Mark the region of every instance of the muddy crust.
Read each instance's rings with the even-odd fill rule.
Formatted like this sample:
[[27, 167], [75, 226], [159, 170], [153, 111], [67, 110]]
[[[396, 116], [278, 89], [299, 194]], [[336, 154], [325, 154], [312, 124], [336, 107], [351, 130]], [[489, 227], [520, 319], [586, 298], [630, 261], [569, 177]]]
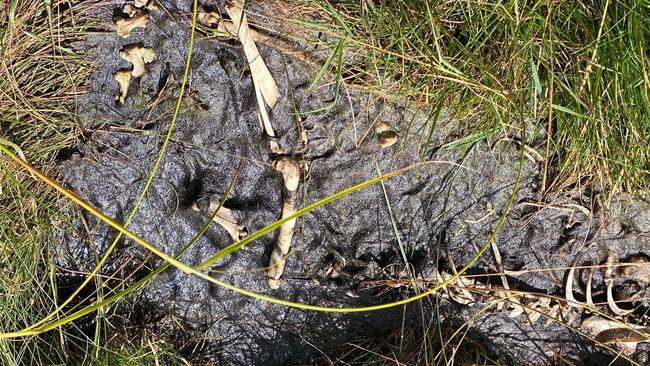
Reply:
[[[519, 154], [515, 144], [478, 142], [467, 152], [440, 147], [457, 132], [459, 122], [442, 117], [433, 136], [427, 136], [427, 113], [420, 115], [409, 105], [395, 105], [350, 88], [328, 111], [311, 112], [334, 101], [334, 86], [308, 89], [313, 77], [312, 69], [264, 44], [257, 45], [280, 89], [280, 99], [270, 116], [279, 142], [287, 156], [308, 162], [310, 171], [299, 179], [301, 187], [287, 190], [287, 178], [272, 168], [274, 158], [257, 116], [255, 96], [244, 52], [235, 42], [197, 38], [185, 98], [165, 157], [149, 192], [129, 228], [167, 253], [176, 253], [210, 217], [205, 212], [192, 210], [192, 204], [212, 195], [223, 195], [236, 171], [239, 175], [225, 205], [251, 234], [280, 218], [287, 202], [297, 209], [378, 175], [419, 162], [424, 155], [441, 162], [385, 180], [386, 195], [379, 184], [371, 186], [312, 211], [295, 222], [295, 233], [280, 289], [270, 290], [266, 268], [278, 233], [269, 233], [210, 268], [210, 275], [251, 291], [309, 304], [353, 307], [392, 301], [412, 294], [387, 207], [388, 199], [410, 267], [421, 281], [436, 279], [436, 271], [452, 272], [470, 261], [494, 229], [512, 190]], [[58, 169], [64, 184], [109, 216], [124, 222], [140, 192], [167, 130], [182, 78], [189, 37], [189, 1], [161, 1], [164, 10], [150, 11], [147, 29], [135, 29], [127, 39], [111, 33], [90, 36], [85, 49], [98, 57], [97, 69], [89, 82], [90, 92], [78, 99], [80, 125], [84, 128], [84, 140], [63, 155]], [[299, 311], [243, 297], [173, 269], [161, 274], [139, 294], [135, 307], [156, 316], [153, 326], [166, 327], [178, 321], [189, 336], [196, 335], [206, 339], [203, 350], [209, 362], [233, 365], [307, 363], [321, 354], [315, 348], [328, 351], [354, 339], [382, 335], [402, 325], [421, 325], [419, 308], [412, 306], [371, 313], [341, 315]], [[566, 272], [537, 270], [623, 259], [648, 254], [645, 235], [650, 229], [648, 204], [635, 200], [614, 201], [606, 216], [594, 211], [589, 215], [571, 205], [595, 207], [594, 194], [568, 194], [537, 208], [541, 164], [526, 160], [516, 201], [496, 239], [504, 267], [499, 269], [489, 251], [470, 269], [469, 274], [492, 274], [504, 270], [524, 272], [508, 277], [512, 289], [562, 296]], [[473, 319], [473, 332], [488, 337], [501, 363], [541, 364], [553, 359], [552, 350], [562, 349], [566, 358], [584, 364], [598, 351], [561, 325], [526, 322], [526, 316], [512, 319], [507, 311], [493, 310], [474, 317], [481, 305], [461, 306], [445, 297], [440, 304], [451, 325]], [[130, 64], [119, 56], [120, 50], [135, 42], [156, 51], [156, 59], [145, 65], [145, 74], [130, 84], [123, 104], [115, 101], [119, 86], [113, 75]], [[93, 265], [95, 254], [81, 237], [61, 230], [52, 244], [60, 266], [80, 272]], [[129, 240], [123, 240], [103, 270], [107, 276], [147, 261], [149, 268], [161, 263]], [[181, 260], [196, 265], [233, 242], [226, 230], [214, 224]], [[95, 219], [85, 216], [100, 254], [104, 252], [116, 233]], [[616, 280], [616, 296], [632, 298], [648, 290], [645, 284], [621, 275]], [[594, 272], [592, 279], [594, 301], [605, 300], [605, 273]], [[579, 271], [576, 276], [575, 297], [584, 299], [587, 274]], [[78, 232], [85, 232], [78, 210], [69, 212]], [[377, 120], [391, 126], [390, 136], [376, 134]], [[499, 286], [499, 276], [488, 276], [483, 283]], [[305, 145], [297, 130], [297, 123], [308, 137]], [[253, 3], [256, 10], [267, 11], [270, 5]], [[534, 333], [536, 338], [511, 336]], [[298, 123], [293, 108], [302, 114]]]
[[[300, 190], [289, 190], [283, 176], [271, 168], [268, 144], [257, 119], [254, 94], [243, 51], [233, 43], [199, 38], [195, 45], [187, 93], [167, 152], [153, 185], [129, 228], [170, 254], [176, 252], [208, 218], [206, 214], [192, 209], [192, 203], [214, 194], [222, 196], [236, 170], [240, 173], [226, 206], [251, 233], [279, 219], [286, 199], [296, 208], [302, 205]], [[94, 36], [90, 44], [100, 61], [90, 84], [90, 92], [78, 100], [86, 138], [61, 162], [59, 171], [67, 185], [108, 215], [123, 221], [137, 198], [169, 124], [184, 66], [188, 31], [182, 4], [162, 3], [182, 23], [177, 23], [162, 11], [150, 11], [147, 30], [135, 29], [127, 39], [114, 35]], [[215, 353], [207, 356], [224, 364], [283, 364], [299, 355], [309, 360], [315, 350], [296, 335], [301, 333], [309, 342], [325, 348], [340, 345], [356, 337], [382, 332], [401, 321], [402, 310], [386, 311], [371, 320], [365, 315], [331, 315], [301, 312], [254, 301], [214, 287], [176, 270], [166, 271], [141, 293], [138, 307], [162, 314], [173, 314], [191, 329], [209, 332]], [[362, 109], [396, 123], [405, 117], [398, 108], [351, 91], [353, 104], [339, 102], [327, 113], [304, 115], [302, 124], [309, 139], [304, 152], [296, 130], [293, 102], [300, 112], [313, 110], [332, 100], [335, 91], [329, 86], [312, 92], [305, 89], [313, 76], [307, 67], [261, 44], [260, 49], [280, 87], [281, 97], [271, 117], [279, 142], [291, 156], [304, 157], [311, 165], [306, 185], [311, 202], [375, 176], [377, 156], [383, 172], [416, 162], [414, 151], [394, 160], [389, 157], [396, 151], [383, 151], [373, 138], [360, 140], [346, 122], [356, 117], [359, 129], [370, 128], [372, 121], [359, 114]], [[361, 273], [361, 266], [371, 266], [367, 277], [383, 275], [373, 258], [380, 258], [388, 266], [394, 252], [384, 205], [376, 186], [332, 207], [319, 209], [314, 216], [296, 221], [296, 252], [287, 264], [281, 288], [273, 295], [297, 301], [335, 306], [356, 306], [395, 299], [402, 295], [394, 291], [376, 298], [376, 290], [360, 290], [358, 299], [347, 296], [344, 289], [357, 288], [360, 283], [324, 276], [314, 280], [327, 264], [328, 248], [335, 244], [349, 261], [340, 273]], [[257, 292], [269, 293], [264, 273], [249, 270], [266, 266], [276, 239], [274, 232], [220, 262], [211, 271], [212, 275]], [[145, 74], [130, 84], [123, 104], [115, 102], [119, 87], [113, 77], [117, 71], [130, 67], [118, 53], [133, 42], [156, 51], [156, 59], [145, 65]], [[226, 232], [215, 224], [182, 259], [196, 265], [232, 242]], [[96, 256], [80, 238], [61, 233], [60, 262], [67, 268], [76, 268], [78, 263], [91, 264]], [[105, 269], [119, 268], [127, 258], [150, 258], [138, 246], [126, 239], [117, 252], [134, 254], [114, 257]], [[405, 218], [414, 215], [421, 199], [414, 194], [402, 199], [398, 189], [394, 206]], [[90, 223], [100, 253], [105, 250], [115, 233], [91, 218]], [[388, 185], [413, 190], [413, 185], [426, 186], [427, 172], [415, 180], [400, 178]], [[369, 236], [380, 222], [382, 235]], [[412, 242], [425, 244], [422, 233]], [[154, 257], [152, 265], [161, 263]]]

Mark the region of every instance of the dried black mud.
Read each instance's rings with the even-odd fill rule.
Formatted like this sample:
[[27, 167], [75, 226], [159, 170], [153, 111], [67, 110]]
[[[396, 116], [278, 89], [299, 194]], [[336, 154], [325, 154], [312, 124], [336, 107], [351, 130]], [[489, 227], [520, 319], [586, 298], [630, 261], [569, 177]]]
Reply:
[[[420, 162], [424, 158], [437, 161], [386, 180], [384, 191], [378, 183], [323, 206], [300, 219], [280, 290], [268, 289], [265, 270], [276, 234], [268, 234], [215, 264], [210, 275], [251, 291], [296, 302], [336, 307], [356, 307], [398, 300], [413, 294], [408, 284], [397, 235], [413, 273], [421, 279], [435, 279], [436, 271], [452, 272], [470, 261], [495, 229], [514, 187], [521, 154], [515, 141], [478, 142], [454, 148], [443, 147], [459, 133], [460, 122], [442, 118], [430, 137], [428, 114], [343, 86], [338, 100], [333, 85], [309, 89], [316, 71], [286, 53], [260, 42], [261, 54], [278, 83], [283, 96], [270, 115], [283, 152], [309, 164], [309, 173], [300, 189], [302, 202], [310, 203], [384, 173]], [[225, 205], [251, 233], [279, 219], [282, 208], [282, 176], [269, 166], [274, 156], [260, 125], [252, 82], [243, 52], [238, 42], [196, 37], [187, 87], [170, 143], [151, 186], [128, 228], [171, 255], [188, 242], [208, 219], [208, 213], [192, 210], [192, 204], [212, 194], [223, 195], [235, 175], [237, 179]], [[87, 94], [79, 98], [78, 110], [84, 138], [59, 164], [63, 183], [110, 217], [124, 223], [143, 188], [170, 125], [188, 50], [190, 1], [161, 1], [161, 8], [150, 11], [150, 25], [124, 39], [111, 32], [91, 37], [83, 48], [99, 61]], [[176, 322], [190, 335], [201, 335], [201, 358], [228, 365], [305, 363], [350, 341], [392, 332], [403, 324], [421, 325], [418, 305], [354, 314], [335, 314], [300, 310], [242, 296], [175, 269], [168, 269], [137, 294], [135, 307], [160, 327]], [[487, 274], [507, 270], [530, 270], [508, 277], [511, 288], [563, 297], [566, 266], [604, 262], [609, 254], [617, 260], [647, 251], [644, 233], [650, 230], [650, 220], [642, 203], [615, 202], [611, 214], [599, 209], [592, 195], [584, 192], [557, 197], [542, 208], [537, 206], [541, 168], [539, 163], [525, 157], [513, 205], [495, 239], [505, 268], [499, 268], [490, 249], [468, 271], [473, 274]], [[465, 307], [447, 299], [442, 301], [442, 315], [459, 323], [469, 321], [470, 332], [488, 340], [499, 362], [510, 364], [543, 364], [562, 356], [580, 365], [612, 358], [563, 324], [528, 321], [525, 315], [510, 319], [508, 310], [493, 308], [474, 319], [473, 315], [486, 304], [477, 295], [477, 305]], [[71, 219], [78, 232], [62, 232], [57, 249], [59, 265], [71, 269], [91, 269], [117, 233], [91, 216], [71, 210]], [[130, 65], [118, 56], [122, 48], [135, 42], [154, 49], [157, 55], [142, 78], [132, 81], [124, 104], [117, 103], [118, 85], [112, 75]], [[107, 274], [120, 274], [145, 263], [138, 276], [162, 262], [128, 239], [122, 239], [102, 271]], [[232, 242], [227, 231], [214, 224], [181, 259], [195, 266]], [[381, 149], [373, 128], [380, 122], [387, 122], [399, 135], [398, 144]], [[108, 26], [117, 7], [106, 6], [95, 10]], [[603, 275], [594, 275], [595, 299], [604, 300]], [[254, 11], [274, 15], [273, 6], [250, 4]], [[500, 276], [481, 278], [481, 282], [502, 285]], [[81, 214], [90, 229], [94, 245], [88, 243]], [[306, 132], [307, 142], [303, 151], [299, 131]], [[430, 302], [425, 302], [426, 315], [434, 319]], [[328, 111], [311, 112], [330, 104]], [[394, 213], [395, 232], [388, 209]]]

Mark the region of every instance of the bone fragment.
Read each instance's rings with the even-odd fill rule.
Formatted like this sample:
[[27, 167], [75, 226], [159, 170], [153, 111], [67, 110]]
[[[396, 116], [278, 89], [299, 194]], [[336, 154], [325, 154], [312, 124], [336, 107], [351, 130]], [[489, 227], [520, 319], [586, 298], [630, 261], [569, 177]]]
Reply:
[[149, 2], [149, 0], [134, 0], [133, 5], [137, 8], [142, 8], [146, 6]]
[[618, 306], [614, 300], [613, 293], [612, 293], [614, 282], [613, 276], [613, 272], [614, 256], [610, 253], [607, 257], [606, 263], [605, 276], [605, 281], [607, 285], [606, 293], [607, 297], [607, 302], [609, 307], [616, 315], [623, 316], [627, 315], [633, 312], [633, 310], [626, 310], [622, 309]]
[[222, 20], [218, 12], [214, 11], [210, 11], [212, 12], [200, 12], [197, 16], [197, 21], [201, 24], [207, 27], [218, 27]]
[[117, 100], [122, 104], [124, 103], [126, 98], [131, 78], [131, 71], [127, 70], [122, 70], [117, 72], [114, 76], [114, 78], [118, 83], [120, 87], [118, 96]]
[[266, 134], [271, 137], [275, 136], [266, 107], [267, 104], [272, 109], [279, 99], [280, 93], [277, 84], [260, 55], [255, 43], [258, 40], [265, 38], [254, 30], [249, 28], [246, 16], [243, 12], [243, 3], [237, 0], [234, 5], [227, 6], [226, 10], [231, 18], [231, 21], [222, 19], [217, 11], [203, 12], [198, 14], [198, 20], [200, 24], [217, 29], [217, 31], [228, 35], [239, 40], [242, 44], [251, 70], [256, 98], [259, 108], [259, 115], [261, 120]]
[[124, 47], [120, 54], [123, 59], [132, 63], [133, 65], [133, 70], [131, 71], [131, 75], [136, 78], [143, 76], [145, 72], [145, 64], [153, 62], [156, 58], [154, 50], [150, 48], [142, 47], [138, 45], [130, 45]]
[[590, 307], [594, 308], [595, 305], [593, 301], [592, 292], [593, 272], [593, 268], [589, 268], [589, 272], [586, 285], [586, 299], [587, 303]]
[[[217, 213], [213, 221], [215, 222], [227, 230], [231, 237], [235, 242], [240, 240], [248, 235], [247, 229], [243, 226], [239, 225], [231, 210], [222, 206]], [[216, 194], [210, 197], [210, 202], [208, 211], [212, 213], [219, 208], [220, 203], [219, 198]]]
[[567, 277], [567, 281], [565, 287], [565, 296], [567, 303], [570, 307], [581, 307], [582, 303], [576, 300], [573, 294], [573, 285], [574, 279], [575, 267], [572, 266], [569, 270]]
[[271, 136], [269, 143], [271, 152], [275, 153], [276, 154], [281, 154], [285, 153], [281, 146], [280, 145], [278, 140], [272, 137]]
[[379, 144], [381, 148], [386, 148], [395, 144], [398, 140], [398, 134], [391, 129], [390, 125], [384, 122], [382, 122], [376, 127], [375, 132], [377, 135]]
[[608, 279], [607, 291], [606, 289], [607, 295], [607, 301], [608, 305], [610, 308], [616, 315], [623, 316], [627, 315], [633, 312], [633, 310], [626, 310], [622, 309], [618, 306], [614, 300], [612, 290], [614, 281], [610, 279], [609, 281]]
[[134, 17], [138, 12], [139, 11], [134, 5], [130, 4], [125, 4], [122, 8], [122, 12], [128, 16], [129, 17]]
[[[231, 209], [221, 207], [214, 218], [213, 221], [224, 228], [228, 232], [232, 239], [236, 242], [248, 235], [247, 229], [243, 226], [239, 225]], [[218, 195], [212, 195], [209, 199], [209, 203], [208, 212], [211, 214], [219, 208], [220, 202]], [[196, 211], [200, 210], [196, 202], [192, 207]]]
[[[285, 258], [289, 251], [295, 228], [296, 219], [291, 219], [280, 226], [278, 235], [275, 246], [271, 254], [268, 272], [268, 285], [273, 289], [279, 288], [280, 284], [280, 279], [284, 271], [286, 261]], [[296, 212], [298, 200], [298, 188], [300, 180], [300, 163], [291, 157], [281, 157], [274, 162], [273, 167], [282, 173], [284, 182], [284, 201], [282, 213], [282, 220]]]
[[126, 38], [130, 36], [131, 31], [137, 28], [146, 28], [148, 23], [149, 14], [145, 11], [139, 12], [139, 13], [130, 7], [125, 8], [125, 13], [130, 14], [134, 14], [128, 17], [119, 16], [115, 17], [116, 33], [123, 38]]
[[[464, 305], [468, 305], [472, 304], [476, 301], [470, 292], [464, 287], [468, 287], [463, 280], [462, 277], [458, 277], [457, 279], [450, 284], [450, 286], [444, 286], [443, 289], [446, 293], [449, 298], [458, 303]], [[444, 282], [450, 279], [452, 276], [451, 274], [444, 272], [440, 273], [440, 272], [436, 270], [436, 280], [440, 283]], [[473, 283], [469, 284], [474, 287], [476, 285]], [[471, 280], [468, 281], [472, 282]]]

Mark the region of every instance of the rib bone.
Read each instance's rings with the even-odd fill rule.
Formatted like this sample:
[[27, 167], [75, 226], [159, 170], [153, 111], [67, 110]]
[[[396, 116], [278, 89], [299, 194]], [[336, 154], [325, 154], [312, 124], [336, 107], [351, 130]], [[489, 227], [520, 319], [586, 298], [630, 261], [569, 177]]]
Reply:
[[610, 308], [616, 315], [623, 316], [627, 315], [633, 312], [633, 310], [626, 310], [619, 308], [615, 301], [614, 300], [612, 292], [613, 284], [614, 281], [610, 279], [608, 282], [607, 291], [607, 302]]
[[576, 300], [574, 296], [573, 295], [573, 288], [574, 276], [575, 268], [572, 266], [569, 270], [567, 277], [567, 281], [565, 287], [565, 297], [567, 301], [567, 304], [571, 307], [581, 307], [582, 303]]

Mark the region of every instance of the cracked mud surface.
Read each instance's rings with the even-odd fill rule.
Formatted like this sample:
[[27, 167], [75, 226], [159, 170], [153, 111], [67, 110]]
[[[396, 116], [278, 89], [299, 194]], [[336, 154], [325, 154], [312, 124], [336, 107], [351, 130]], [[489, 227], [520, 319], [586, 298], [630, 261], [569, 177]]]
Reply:
[[[428, 144], [427, 115], [347, 87], [328, 112], [309, 113], [334, 100], [334, 86], [308, 90], [316, 71], [280, 51], [259, 42], [260, 52], [280, 87], [282, 97], [270, 115], [283, 152], [310, 163], [306, 184], [300, 187], [301, 202], [310, 203], [387, 172], [419, 162], [423, 156], [439, 161], [386, 180], [386, 196], [380, 184], [371, 186], [318, 209], [298, 220], [292, 255], [288, 259], [280, 290], [268, 289], [265, 270], [276, 234], [268, 234], [211, 267], [210, 275], [254, 292], [308, 304], [354, 307], [390, 302], [413, 294], [409, 286], [387, 286], [405, 281], [404, 265], [386, 202], [390, 204], [409, 265], [420, 280], [435, 280], [437, 272], [452, 272], [469, 262], [492, 233], [512, 191], [520, 155], [515, 143], [505, 142], [489, 145], [484, 140], [460, 150], [441, 147], [458, 132], [458, 121], [442, 119]], [[208, 218], [208, 213], [192, 210], [192, 204], [212, 194], [223, 195], [236, 171], [239, 175], [225, 205], [250, 234], [279, 219], [282, 208], [282, 176], [270, 166], [273, 155], [260, 125], [251, 78], [241, 46], [235, 42], [198, 37], [195, 44], [188, 87], [167, 153], [149, 191], [128, 228], [171, 255], [191, 239]], [[189, 37], [189, 1], [161, 1], [162, 8], [150, 11], [147, 29], [134, 29], [127, 39], [114, 33], [92, 36], [84, 46], [86, 53], [99, 59], [88, 93], [78, 99], [78, 109], [85, 139], [60, 162], [60, 176], [67, 186], [116, 221], [125, 221], [145, 183], [168, 128], [180, 87]], [[175, 269], [166, 270], [137, 294], [136, 305], [154, 327], [168, 327], [173, 319], [181, 323], [188, 334], [201, 334], [204, 359], [227, 364], [268, 364], [305, 363], [352, 340], [386, 334], [400, 327], [403, 321], [416, 326], [421, 321], [415, 305], [369, 313], [331, 314], [293, 309], [238, 295]], [[486, 274], [509, 270], [508, 283], [512, 289], [564, 297], [566, 268], [573, 265], [598, 264], [646, 253], [650, 219], [645, 202], [622, 199], [614, 202], [607, 210], [600, 208], [591, 193], [561, 195], [541, 208], [537, 206], [541, 164], [525, 159], [515, 202], [495, 240], [501, 255], [503, 269], [499, 268], [490, 249], [469, 269], [469, 274]], [[458, 325], [472, 318], [470, 333], [488, 339], [496, 360], [505, 364], [540, 364], [554, 361], [557, 352], [578, 364], [592, 364], [614, 359], [566, 326], [557, 323], [529, 322], [525, 315], [511, 318], [507, 309], [494, 309], [473, 317], [486, 303], [477, 295], [474, 305], [462, 305], [446, 297], [442, 302], [442, 314]], [[152, 48], [157, 54], [142, 76], [131, 81], [123, 103], [115, 102], [120, 88], [113, 75], [130, 66], [118, 53], [133, 43]], [[57, 247], [59, 265], [71, 269], [92, 269], [96, 254], [81, 235], [66, 233]], [[123, 239], [102, 271], [113, 274], [144, 263], [149, 267], [162, 264], [131, 241]], [[181, 259], [194, 266], [233, 242], [228, 231], [215, 224]], [[102, 254], [117, 233], [84, 213], [98, 252]], [[396, 144], [382, 149], [374, 130], [380, 122], [390, 125], [400, 136]], [[605, 277], [602, 271], [594, 271], [592, 289], [595, 303], [605, 302]], [[587, 271], [578, 271], [575, 297], [583, 302]], [[96, 10], [98, 17], [108, 24], [116, 9], [108, 6]], [[483, 284], [501, 285], [501, 278], [495, 275], [481, 278]], [[308, 134], [306, 150], [302, 151], [297, 125]], [[250, 4], [255, 11], [273, 13], [272, 5]], [[572, 324], [578, 328], [584, 312], [577, 309]], [[70, 212], [80, 233], [84, 231], [77, 212]], [[615, 284], [625, 293], [623, 280]], [[641, 346], [634, 357], [644, 357]], [[637, 281], [644, 292], [648, 283]]]

